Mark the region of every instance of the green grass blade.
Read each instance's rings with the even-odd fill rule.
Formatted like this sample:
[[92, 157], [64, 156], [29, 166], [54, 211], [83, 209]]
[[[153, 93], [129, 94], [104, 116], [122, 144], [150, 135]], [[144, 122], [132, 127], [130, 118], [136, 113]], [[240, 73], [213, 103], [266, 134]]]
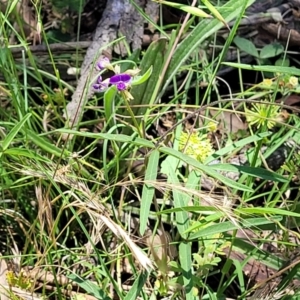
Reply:
[[160, 151], [166, 154], [176, 157], [187, 164], [196, 168], [202, 171], [206, 174], [221, 181], [224, 185], [228, 186], [244, 191], [252, 191], [252, 189], [246, 186], [232, 180], [222, 175], [214, 170], [213, 169], [213, 165], [211, 166], [207, 166], [202, 164], [193, 158], [185, 154], [168, 147], [162, 147], [161, 146]]
[[269, 65], [264, 65], [260, 66], [245, 64], [237, 63], [225, 62], [221, 64], [224, 65], [232, 67], [248, 70], [277, 73], [283, 74], [287, 74], [291, 75], [300, 76], [300, 70], [294, 67], [285, 67]]
[[134, 300], [139, 299], [139, 296], [149, 276], [149, 274], [145, 272], [144, 272], [140, 274], [139, 275], [133, 284], [130, 290], [124, 299], [125, 300]]
[[216, 18], [221, 22], [227, 27], [229, 28], [228, 25], [227, 25], [225, 20], [215, 7], [207, 0], [201, 0], [203, 3], [215, 18]]
[[158, 171], [159, 158], [160, 154], [158, 150], [154, 150], [150, 155], [149, 158], [146, 171], [145, 174], [145, 182], [143, 187], [142, 194], [140, 213], [140, 234], [143, 235], [146, 229], [149, 215], [150, 211], [150, 207], [152, 203], [153, 197], [155, 192], [155, 188], [154, 184], [156, 180]]
[[250, 214], [269, 214], [281, 216], [288, 216], [293, 217], [300, 218], [300, 214], [295, 212], [290, 211], [278, 208], [266, 207], [248, 207], [250, 208], [245, 208], [237, 209], [237, 211], [243, 214], [249, 215]]
[[[183, 207], [188, 205], [189, 197], [190, 196], [176, 188], [181, 185], [178, 179], [174, 165], [169, 165], [168, 172], [168, 180], [172, 185], [172, 190], [174, 203], [174, 207], [177, 208]], [[187, 238], [186, 230], [188, 229], [189, 223], [189, 217], [187, 212], [183, 210], [180, 210], [175, 213], [176, 218], [176, 222], [177, 228], [180, 234], [183, 238]]]
[[255, 177], [260, 178], [265, 180], [269, 180], [277, 182], [288, 182], [287, 178], [275, 172], [272, 172], [268, 170], [262, 168], [237, 165], [233, 164], [215, 164], [210, 167], [215, 170], [225, 172], [233, 172], [245, 174]]
[[185, 295], [187, 300], [193, 300], [197, 299], [193, 294], [193, 286], [194, 286], [192, 278], [193, 278], [192, 273], [192, 256], [191, 243], [180, 243], [179, 248], [179, 257], [180, 263], [182, 270], [183, 285], [185, 289]]
[[[36, 145], [50, 154], [57, 156], [55, 157], [59, 157], [63, 154], [63, 150], [57, 147], [53, 144], [51, 143], [45, 138], [36, 134], [34, 131], [28, 130], [26, 133], [28, 140]], [[68, 155], [72, 154], [70, 152], [65, 150], [65, 154]]]
[[31, 116], [31, 114], [29, 113], [25, 115], [23, 119], [12, 128], [8, 134], [4, 139], [2, 142], [2, 148], [4, 152], [9, 146], [12, 142], [15, 137], [22, 128], [27, 121]]
[[[228, 232], [234, 230], [236, 230], [242, 228], [256, 228], [259, 226], [269, 224], [274, 224], [274, 222], [279, 222], [283, 219], [282, 218], [281, 216], [273, 216], [273, 217], [269, 219], [265, 218], [250, 218], [242, 220], [237, 224], [233, 224], [232, 222], [228, 221], [222, 223], [214, 224], [210, 226], [203, 229], [200, 229], [188, 238], [192, 240], [197, 239], [206, 236], [212, 236], [212, 235], [224, 232]], [[195, 227], [192, 229], [195, 230]], [[201, 224], [198, 226], [202, 226]]]
[[41, 161], [49, 163], [51, 162], [47, 157], [40, 155], [39, 154], [28, 149], [14, 148], [10, 148], [5, 151], [5, 155], [9, 155], [10, 156], [15, 157], [16, 160], [19, 160], [20, 157], [25, 157]]
[[115, 103], [117, 91], [117, 89], [115, 85], [113, 85], [105, 92], [104, 97], [104, 108], [106, 120], [110, 126], [111, 128], [116, 126], [115, 115], [115, 111], [114, 106], [115, 108]]
[[100, 288], [99, 286], [89, 280], [85, 280], [80, 277], [76, 274], [73, 273], [73, 274], [68, 275], [67, 277], [73, 281], [84, 290], [89, 294], [92, 295], [98, 299], [105, 300], [111, 300], [111, 298], [106, 295], [105, 294]]
[[223, 156], [227, 154], [242, 148], [245, 146], [258, 141], [271, 135], [273, 134], [270, 132], [263, 132], [265, 133], [261, 133], [236, 141], [230, 145], [227, 146], [217, 151], [212, 155], [206, 159], [205, 163], [207, 164], [213, 161], [218, 158]]

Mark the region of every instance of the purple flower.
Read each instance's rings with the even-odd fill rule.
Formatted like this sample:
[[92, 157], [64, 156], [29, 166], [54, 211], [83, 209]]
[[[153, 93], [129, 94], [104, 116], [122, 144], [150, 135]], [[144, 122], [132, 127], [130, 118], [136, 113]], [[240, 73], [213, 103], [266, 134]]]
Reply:
[[128, 86], [131, 80], [131, 76], [129, 74], [123, 73], [122, 74], [118, 74], [113, 76], [109, 79], [109, 83], [116, 86], [119, 91], [123, 91], [123, 90], [127, 89]]
[[97, 84], [101, 84], [102, 82], [102, 76], [99, 75], [96, 82]]
[[100, 76], [99, 75], [96, 81], [93, 85], [94, 90], [97, 90], [95, 91], [100, 92], [106, 90], [108, 87], [108, 81], [106, 80], [102, 81], [102, 77]]
[[106, 67], [110, 64], [110, 60], [106, 57], [105, 57], [101, 59], [97, 62], [96, 67], [98, 70], [102, 70], [106, 69]]
[[127, 87], [125, 83], [124, 82], [120, 82], [116, 84], [116, 86], [119, 92], [120, 91], [126, 90]]

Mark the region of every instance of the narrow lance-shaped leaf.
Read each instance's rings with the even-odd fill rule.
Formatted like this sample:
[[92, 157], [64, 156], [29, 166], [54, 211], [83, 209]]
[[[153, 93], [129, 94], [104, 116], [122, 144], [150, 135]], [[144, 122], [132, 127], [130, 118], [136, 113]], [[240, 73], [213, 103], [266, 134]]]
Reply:
[[221, 64], [228, 66], [242, 69], [258, 71], [264, 71], [284, 74], [291, 75], [300, 76], [300, 70], [294, 67], [285, 67], [269, 65], [265, 65], [259, 66], [245, 64], [237, 63], [225, 62]]
[[203, 3], [214, 16], [220, 21], [230, 30], [229, 26], [228, 25], [225, 20], [215, 7], [207, 0], [201, 0]]
[[176, 8], [191, 14], [199, 17], [206, 18], [212, 18], [212, 16], [204, 12], [203, 10], [196, 7], [193, 7], [189, 5], [185, 5], [183, 4], [177, 3], [161, 0], [153, 0], [156, 2]]
[[110, 125], [111, 128], [115, 126], [116, 125], [115, 118], [115, 111], [114, 111], [116, 95], [117, 93], [117, 89], [115, 85], [113, 85], [105, 92], [104, 97], [104, 107], [106, 120]]
[[9, 146], [13, 140], [14, 138], [22, 128], [26, 122], [31, 116], [31, 114], [26, 114], [23, 119], [12, 128], [8, 134], [4, 139], [2, 142], [2, 148], [4, 152]]
[[155, 187], [153, 183], [156, 181], [158, 170], [159, 156], [160, 154], [158, 150], [154, 150], [149, 157], [149, 158], [145, 175], [145, 183], [143, 187], [141, 203], [140, 216], [140, 234], [143, 235], [146, 229], [149, 215], [150, 213], [150, 208], [153, 198], [155, 191]]

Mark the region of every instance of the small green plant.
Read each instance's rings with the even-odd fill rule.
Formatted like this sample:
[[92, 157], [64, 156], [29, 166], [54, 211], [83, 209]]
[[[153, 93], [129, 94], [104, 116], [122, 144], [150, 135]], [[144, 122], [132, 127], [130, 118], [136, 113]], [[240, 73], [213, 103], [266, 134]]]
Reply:
[[[238, 36], [234, 38], [234, 42], [239, 49], [255, 57], [259, 63], [260, 64], [270, 64], [269, 58], [277, 57], [278, 56], [282, 54], [284, 54], [284, 48], [281, 44], [277, 43], [275, 43], [269, 44], [265, 46], [260, 50], [258, 50], [253, 42], [248, 39], [246, 39]], [[282, 57], [281, 57], [277, 60], [277, 64], [282, 61]], [[287, 59], [286, 62], [288, 61]]]

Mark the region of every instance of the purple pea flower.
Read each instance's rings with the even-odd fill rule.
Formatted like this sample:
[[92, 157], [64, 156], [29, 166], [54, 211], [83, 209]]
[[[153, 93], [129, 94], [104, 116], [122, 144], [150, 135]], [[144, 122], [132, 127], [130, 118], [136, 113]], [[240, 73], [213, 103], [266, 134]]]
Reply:
[[97, 82], [93, 84], [93, 88], [97, 91], [100, 92], [106, 90], [108, 87], [108, 81], [106, 80], [102, 81], [102, 77], [100, 76], [99, 75], [96, 81]]
[[110, 66], [110, 60], [106, 57], [105, 57], [101, 59], [97, 62], [96, 67], [98, 70], [102, 70], [106, 69], [109, 64]]
[[118, 90], [118, 91], [122, 91], [127, 89], [128, 85], [129, 85], [131, 80], [131, 76], [129, 74], [123, 73], [121, 74], [117, 74], [113, 76], [109, 79], [109, 83], [116, 86]]

